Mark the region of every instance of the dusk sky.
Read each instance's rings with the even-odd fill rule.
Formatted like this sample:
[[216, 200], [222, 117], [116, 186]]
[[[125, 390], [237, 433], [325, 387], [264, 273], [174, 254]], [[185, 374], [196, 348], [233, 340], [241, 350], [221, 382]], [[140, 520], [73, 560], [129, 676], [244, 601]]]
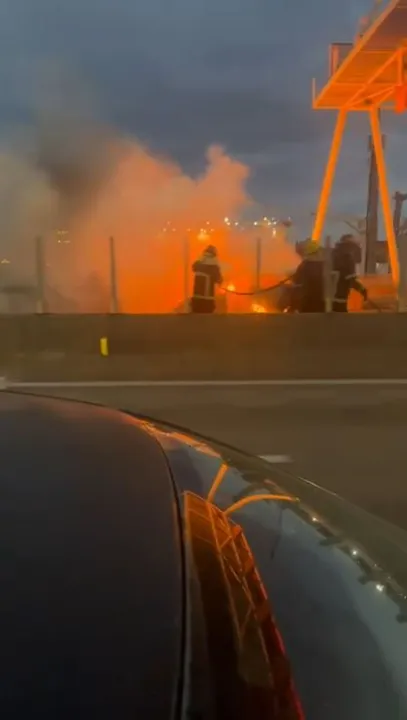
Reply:
[[[154, 150], [177, 159], [188, 172], [199, 172], [207, 145], [220, 142], [228, 152], [251, 167], [250, 191], [256, 198], [277, 211], [303, 215], [314, 210], [332, 126], [332, 115], [311, 111], [311, 77], [326, 78], [329, 42], [353, 40], [359, 19], [372, 5], [371, 0], [68, 0], [3, 0], [0, 7], [0, 119], [5, 129], [27, 118], [42, 69], [58, 64], [82, 80], [102, 118], [139, 137]], [[332, 209], [363, 213], [366, 199], [367, 150], [367, 125], [361, 120], [353, 122], [346, 142]], [[391, 121], [388, 152], [392, 165], [391, 179], [406, 192], [407, 177], [400, 149], [405, 144]]]

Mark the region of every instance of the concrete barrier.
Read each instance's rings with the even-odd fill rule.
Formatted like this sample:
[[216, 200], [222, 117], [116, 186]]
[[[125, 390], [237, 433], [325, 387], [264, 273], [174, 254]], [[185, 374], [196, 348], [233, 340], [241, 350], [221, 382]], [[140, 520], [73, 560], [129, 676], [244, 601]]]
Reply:
[[[0, 372], [12, 379], [27, 380], [101, 380], [105, 379], [132, 380], [190, 379], [215, 380], [328, 378], [407, 378], [407, 317], [403, 314], [306, 315], [216, 315], [212, 316], [170, 315], [131, 316], [127, 315], [65, 315], [0, 316]], [[100, 337], [107, 337], [109, 342], [109, 357], [100, 357]]]

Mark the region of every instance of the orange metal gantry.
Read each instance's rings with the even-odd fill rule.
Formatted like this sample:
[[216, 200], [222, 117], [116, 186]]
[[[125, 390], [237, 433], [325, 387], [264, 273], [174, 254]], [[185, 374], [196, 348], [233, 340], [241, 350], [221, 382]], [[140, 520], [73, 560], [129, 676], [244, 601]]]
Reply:
[[348, 112], [365, 112], [369, 117], [377, 164], [381, 200], [393, 282], [398, 288], [400, 277], [400, 267], [392, 216], [391, 199], [388, 185], [379, 111], [386, 110], [399, 113], [407, 111], [407, 0], [376, 0], [370, 16], [364, 19], [359, 32], [353, 43], [332, 45], [330, 49], [330, 78], [323, 88], [318, 91], [314, 80], [313, 93], [313, 109], [318, 110], [335, 110], [338, 114], [323, 182], [313, 230], [313, 239], [320, 243], [322, 235]]

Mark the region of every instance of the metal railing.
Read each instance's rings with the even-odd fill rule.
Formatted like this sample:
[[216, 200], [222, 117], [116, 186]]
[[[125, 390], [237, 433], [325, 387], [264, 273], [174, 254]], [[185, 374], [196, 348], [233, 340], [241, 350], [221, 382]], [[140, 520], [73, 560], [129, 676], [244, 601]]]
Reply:
[[[143, 264], [143, 252], [129, 251], [127, 246], [113, 237], [102, 239], [92, 251], [82, 250], [65, 238], [46, 238], [37, 236], [15, 257], [0, 259], [0, 313], [78, 313], [101, 312], [105, 313], [132, 312], [188, 312], [192, 285], [192, 263], [203, 251], [204, 245], [196, 243], [187, 237], [176, 237], [171, 239], [171, 250], [166, 246], [161, 254], [156, 248], [147, 255]], [[246, 250], [239, 253], [238, 262], [240, 266], [238, 282], [236, 267], [232, 259], [231, 265], [226, 265], [221, 251], [220, 260], [226, 284], [230, 289], [239, 283], [239, 289], [245, 291], [260, 290], [263, 278], [263, 240], [257, 237], [248, 241]]]
[[[154, 258], [155, 265], [151, 265], [151, 258], [146, 256], [146, 265], [127, 257], [125, 247], [113, 237], [107, 238], [98, 243], [97, 264], [91, 263], [91, 257], [66, 244], [61, 246], [37, 236], [30, 244], [30, 256], [0, 260], [0, 313], [19, 314], [42, 313], [183, 313], [188, 312], [193, 278], [192, 263], [197, 255], [197, 249], [188, 239], [179, 238], [172, 242], [170, 256]], [[293, 271], [295, 266], [274, 268], [267, 253], [266, 241], [257, 235], [248, 243], [244, 254], [235, 259], [233, 250], [225, 256], [230, 265], [224, 265], [224, 288], [219, 294], [219, 312], [272, 312], [278, 305], [278, 295], [282, 280]], [[376, 295], [370, 288], [376, 285], [379, 296], [386, 297], [387, 307], [397, 308], [396, 295], [388, 276], [369, 278], [369, 291], [373, 299]], [[327, 281], [327, 311], [331, 309], [332, 293]], [[329, 265], [327, 261], [326, 278], [330, 278]], [[224, 258], [220, 252], [221, 265]], [[276, 285], [274, 292], [269, 290]]]

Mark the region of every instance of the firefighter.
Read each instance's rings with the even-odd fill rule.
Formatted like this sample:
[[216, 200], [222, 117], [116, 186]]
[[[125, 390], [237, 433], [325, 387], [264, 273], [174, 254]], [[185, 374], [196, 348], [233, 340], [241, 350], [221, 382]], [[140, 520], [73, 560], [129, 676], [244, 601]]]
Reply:
[[217, 285], [221, 285], [223, 281], [217, 250], [214, 246], [210, 245], [205, 250], [201, 257], [193, 264], [192, 269], [194, 274], [193, 291], [191, 302], [191, 313], [213, 313], [216, 308], [215, 291]]
[[361, 261], [361, 249], [354, 236], [350, 234], [347, 234], [342, 236], [332, 252], [332, 270], [334, 282], [334, 295], [332, 308], [333, 312], [348, 312], [348, 302], [350, 291], [353, 289], [360, 293], [366, 302], [368, 298], [367, 290], [357, 278], [356, 267]]
[[303, 313], [318, 313], [325, 312], [324, 263], [324, 258], [323, 251], [317, 243], [309, 239], [301, 246], [301, 252], [303, 259], [293, 275], [291, 284], [292, 292], [291, 311]]

